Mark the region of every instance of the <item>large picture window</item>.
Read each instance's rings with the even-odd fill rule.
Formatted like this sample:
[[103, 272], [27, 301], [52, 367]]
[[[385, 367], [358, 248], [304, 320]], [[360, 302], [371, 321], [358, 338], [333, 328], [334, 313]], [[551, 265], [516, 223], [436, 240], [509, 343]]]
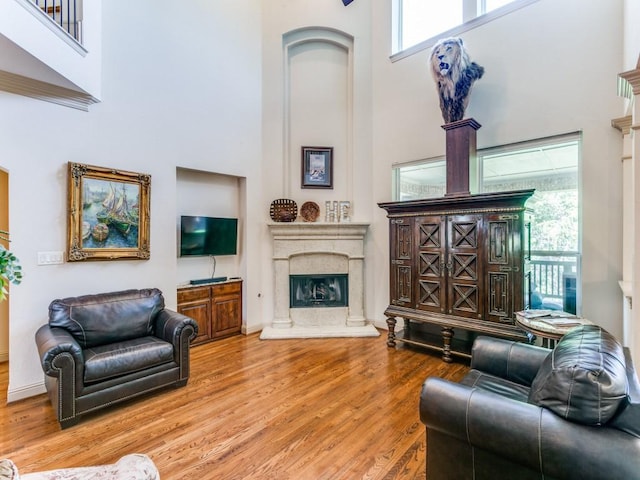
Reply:
[[[574, 311], [579, 311], [580, 245], [579, 185], [580, 135], [577, 133], [491, 148], [478, 150], [476, 164], [470, 167], [478, 173], [470, 181], [472, 192], [495, 192], [535, 188], [535, 192], [526, 205], [533, 213], [533, 220], [531, 229], [532, 307]], [[393, 170], [394, 200], [413, 200], [443, 196], [446, 192], [446, 161], [442, 157], [395, 165]]]

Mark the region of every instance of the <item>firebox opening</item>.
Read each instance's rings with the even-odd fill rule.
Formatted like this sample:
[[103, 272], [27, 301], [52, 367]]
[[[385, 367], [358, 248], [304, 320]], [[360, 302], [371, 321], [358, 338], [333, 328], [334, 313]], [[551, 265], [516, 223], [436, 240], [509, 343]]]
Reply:
[[348, 274], [324, 274], [322, 275], [315, 274], [311, 275], [290, 275], [290, 308], [343, 307], [348, 306]]

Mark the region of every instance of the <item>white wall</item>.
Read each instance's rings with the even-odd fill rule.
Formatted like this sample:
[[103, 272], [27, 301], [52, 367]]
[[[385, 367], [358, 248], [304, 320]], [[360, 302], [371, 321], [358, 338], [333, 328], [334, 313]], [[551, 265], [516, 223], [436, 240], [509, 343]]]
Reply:
[[[610, 119], [620, 116], [623, 101], [616, 96], [616, 77], [622, 66], [623, 0], [600, 2], [542, 0], [462, 35], [472, 59], [485, 67], [485, 76], [475, 84], [467, 114], [483, 126], [478, 132], [478, 147], [481, 148], [581, 130], [583, 138], [581, 178], [583, 193], [581, 208], [583, 226], [582, 237], [582, 313], [620, 337], [622, 332], [621, 293], [617, 283], [621, 278], [621, 157], [622, 145], [619, 133], [610, 126]], [[435, 86], [427, 68], [428, 50], [392, 64], [387, 56], [390, 49], [390, 2], [373, 2], [373, 98], [374, 106], [372, 148], [375, 167], [372, 189], [375, 202], [391, 200], [390, 172], [392, 163], [444, 155], [445, 139]], [[379, 317], [386, 307], [388, 283], [387, 249], [388, 237], [384, 212], [380, 210], [375, 213], [374, 232], [374, 253], [366, 261], [374, 264], [375, 294], [367, 312]]]
[[[164, 291], [168, 307], [176, 306], [177, 262], [176, 243], [177, 190], [176, 166], [241, 177], [247, 229], [239, 273], [244, 279], [246, 312], [249, 324], [260, 321], [258, 291], [263, 246], [256, 235], [259, 212], [253, 207], [262, 203], [261, 124], [261, 2], [257, 0], [235, 0], [231, 2], [190, 1], [187, 9], [182, 2], [171, 2], [111, 0], [103, 4], [103, 100], [87, 113], [0, 92], [0, 166], [9, 171], [11, 199], [9, 216], [13, 248], [23, 264], [24, 282], [11, 290], [10, 317], [10, 400], [41, 391], [43, 378], [33, 338], [36, 329], [47, 320], [47, 307], [53, 298], [124, 289], [154, 286]], [[37, 251], [65, 250], [66, 240], [67, 161], [79, 162], [151, 174], [151, 260], [143, 261], [76, 262], [53, 266], [36, 266]]]

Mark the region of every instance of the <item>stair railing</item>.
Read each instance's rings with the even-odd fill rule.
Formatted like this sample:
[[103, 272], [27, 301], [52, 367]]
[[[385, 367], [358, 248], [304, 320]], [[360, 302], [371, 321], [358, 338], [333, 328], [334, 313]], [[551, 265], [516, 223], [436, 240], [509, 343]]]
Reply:
[[32, 0], [34, 4], [50, 17], [58, 26], [72, 37], [79, 43], [82, 44], [82, 0]]

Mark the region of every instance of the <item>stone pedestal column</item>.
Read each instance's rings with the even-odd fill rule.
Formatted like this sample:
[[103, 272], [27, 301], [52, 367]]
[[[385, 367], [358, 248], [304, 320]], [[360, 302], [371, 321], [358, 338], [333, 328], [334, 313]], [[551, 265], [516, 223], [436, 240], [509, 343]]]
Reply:
[[274, 318], [271, 326], [274, 328], [288, 328], [292, 326], [292, 321], [290, 317], [289, 292], [289, 258], [282, 259], [274, 258], [274, 269], [275, 273], [274, 286], [275, 290], [274, 309]]
[[353, 257], [349, 259], [349, 304], [347, 322], [347, 326], [364, 326], [366, 321], [364, 315], [364, 258], [357, 258]]

